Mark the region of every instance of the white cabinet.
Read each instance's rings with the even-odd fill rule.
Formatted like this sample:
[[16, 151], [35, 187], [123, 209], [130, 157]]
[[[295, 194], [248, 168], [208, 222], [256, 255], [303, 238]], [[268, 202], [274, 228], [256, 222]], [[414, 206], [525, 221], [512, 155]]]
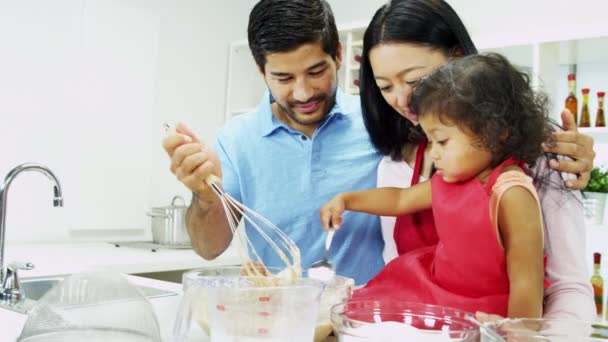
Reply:
[[340, 31], [340, 38], [343, 48], [343, 61], [341, 69], [341, 74], [338, 80], [341, 87], [347, 93], [358, 95], [359, 93], [359, 82], [360, 62], [362, 51], [364, 30], [365, 32], [365, 26], [354, 25], [354, 26], [347, 28], [342, 28]]
[[266, 85], [250, 51], [247, 40], [242, 40], [230, 43], [228, 77], [227, 82], [225, 119], [227, 120], [236, 115], [245, 113], [253, 110], [258, 104], [266, 88]]

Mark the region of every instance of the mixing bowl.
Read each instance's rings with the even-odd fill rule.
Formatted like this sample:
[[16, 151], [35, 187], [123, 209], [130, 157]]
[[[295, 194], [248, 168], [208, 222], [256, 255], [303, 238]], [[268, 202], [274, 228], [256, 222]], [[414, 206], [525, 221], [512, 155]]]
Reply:
[[[608, 341], [608, 326], [592, 322], [573, 320], [543, 319], [507, 319], [485, 325], [495, 330], [500, 336], [509, 341], [515, 340], [519, 342], [538, 341], [566, 342], [567, 341], [587, 342], [596, 341]], [[481, 341], [486, 342], [495, 341], [492, 337], [485, 335], [483, 331], [481, 333]]]
[[[187, 272], [183, 276], [182, 282], [185, 294], [181, 311], [190, 313], [188, 317], [185, 313], [175, 322], [174, 335], [177, 341], [190, 331], [190, 335], [197, 333], [202, 336], [201, 341], [210, 339], [209, 316], [209, 303], [210, 289], [217, 287], [235, 287], [239, 278], [248, 278], [241, 276], [241, 266], [224, 266], [203, 268]], [[324, 284], [318, 308], [318, 314], [313, 341], [322, 342], [333, 331], [330, 319], [330, 310], [333, 305], [341, 303], [350, 298], [354, 284], [354, 279], [338, 276]], [[278, 273], [281, 269], [269, 268], [272, 273]], [[191, 325], [183, 319], [197, 322]], [[192, 332], [193, 328], [198, 331]], [[304, 277], [306, 278], [306, 271]]]
[[331, 321], [339, 342], [362, 341], [394, 342], [403, 341], [479, 341], [479, 332], [478, 327], [464, 318], [467, 312], [451, 308], [417, 303], [378, 301], [349, 301], [349, 302], [336, 305], [331, 309]]
[[252, 277], [239, 277], [234, 286], [208, 287], [208, 303], [210, 340], [219, 342], [246, 341], [282, 342], [286, 341], [303, 342], [309, 342], [313, 339], [318, 313], [318, 308], [323, 284], [319, 281], [314, 279], [300, 278], [293, 284], [274, 286], [259, 286], [260, 278]]

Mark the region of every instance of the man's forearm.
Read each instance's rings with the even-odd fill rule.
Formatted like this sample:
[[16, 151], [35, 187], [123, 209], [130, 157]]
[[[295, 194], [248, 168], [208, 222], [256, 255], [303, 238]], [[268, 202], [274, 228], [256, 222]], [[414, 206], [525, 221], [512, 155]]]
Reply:
[[203, 201], [195, 194], [193, 194], [192, 202], [188, 210], [186, 219], [188, 231], [192, 242], [193, 248], [199, 255], [208, 260], [214, 259], [226, 250], [232, 239], [232, 234], [228, 220], [221, 201], [215, 197], [208, 201]]

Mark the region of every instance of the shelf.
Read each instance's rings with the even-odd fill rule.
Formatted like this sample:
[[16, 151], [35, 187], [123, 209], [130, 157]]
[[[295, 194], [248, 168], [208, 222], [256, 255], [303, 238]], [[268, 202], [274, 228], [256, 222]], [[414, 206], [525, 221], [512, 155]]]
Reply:
[[360, 64], [356, 63], [358, 64], [349, 66], [349, 70], [357, 71], [360, 70]]
[[599, 37], [595, 38], [581, 39], [567, 41], [546, 43], [543, 44], [555, 44], [559, 52], [559, 58], [558, 63], [564, 65], [587, 63], [605, 63], [608, 59], [608, 37]]
[[593, 127], [589, 128], [579, 128], [579, 132], [582, 133], [589, 135], [594, 138], [595, 143], [608, 143], [608, 128], [606, 127]]
[[363, 40], [353, 40], [351, 44], [352, 47], [362, 47], [363, 45]]

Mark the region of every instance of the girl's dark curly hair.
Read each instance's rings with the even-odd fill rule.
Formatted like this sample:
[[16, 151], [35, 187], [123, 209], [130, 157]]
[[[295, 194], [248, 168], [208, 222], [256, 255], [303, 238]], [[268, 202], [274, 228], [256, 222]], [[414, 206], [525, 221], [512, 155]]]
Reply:
[[542, 143], [551, 141], [554, 127], [548, 115], [548, 100], [546, 94], [532, 90], [528, 75], [517, 69], [504, 57], [495, 53], [472, 55], [457, 59], [443, 65], [428, 77], [420, 81], [414, 89], [411, 100], [411, 109], [421, 117], [427, 115], [437, 115], [441, 121], [455, 124], [466, 132], [472, 133], [480, 147], [487, 149], [493, 154], [492, 168], [507, 158], [512, 157], [533, 166], [539, 156], [543, 155]]

